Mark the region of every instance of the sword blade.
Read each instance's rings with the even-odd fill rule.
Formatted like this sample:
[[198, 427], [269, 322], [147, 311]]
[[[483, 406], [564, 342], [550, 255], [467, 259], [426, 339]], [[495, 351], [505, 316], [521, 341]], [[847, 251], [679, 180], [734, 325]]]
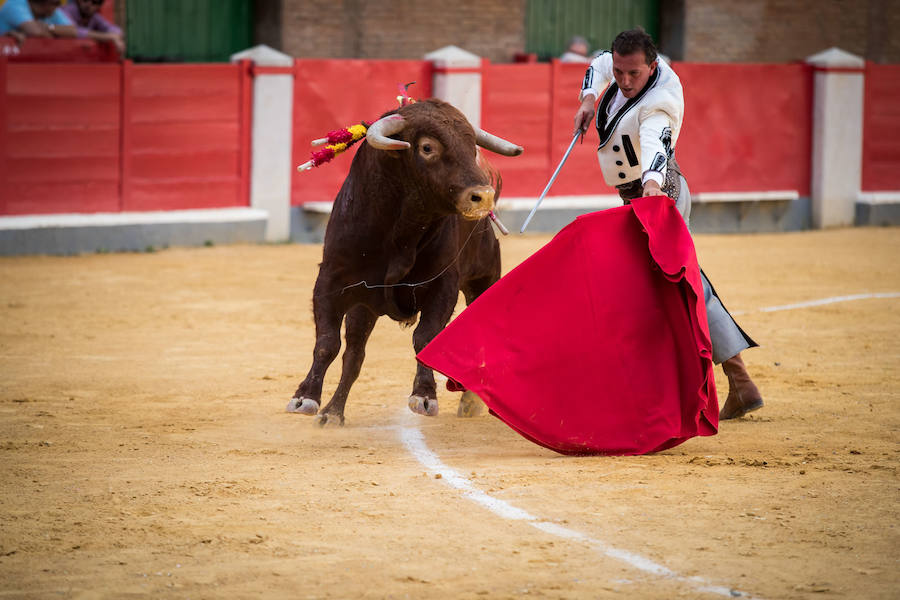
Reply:
[[520, 230], [520, 234], [524, 232], [550, 188], [554, 182], [572, 150], [577, 140], [584, 133], [578, 129], [575, 133], [571, 142], [560, 162], [540, 196], [535, 205], [527, 217]]

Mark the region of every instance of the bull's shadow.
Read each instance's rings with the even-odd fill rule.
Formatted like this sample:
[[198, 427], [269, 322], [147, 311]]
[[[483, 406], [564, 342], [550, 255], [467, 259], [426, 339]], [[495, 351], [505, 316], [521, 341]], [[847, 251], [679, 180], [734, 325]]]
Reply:
[[[418, 323], [412, 336], [415, 353], [421, 351], [450, 321], [460, 290], [469, 304], [501, 276], [499, 245], [489, 220], [499, 193], [499, 178], [481, 158], [476, 145], [507, 156], [520, 155], [523, 148], [472, 127], [463, 114], [446, 102], [431, 99], [399, 107], [370, 126], [335, 200], [325, 235], [322, 261], [314, 288], [313, 303], [316, 337], [311, 368], [286, 408], [290, 412], [317, 416], [318, 424], [344, 424], [344, 409], [351, 386], [358, 377], [365, 354], [365, 346], [378, 318], [383, 315], [404, 324]], [[412, 412], [432, 416], [439, 412], [433, 370], [418, 363], [408, 404]], [[319, 412], [324, 375], [340, 350], [340, 326], [344, 318], [346, 344], [340, 381], [329, 403]], [[475, 395], [465, 393], [457, 413], [464, 416], [475, 415], [482, 405]]]

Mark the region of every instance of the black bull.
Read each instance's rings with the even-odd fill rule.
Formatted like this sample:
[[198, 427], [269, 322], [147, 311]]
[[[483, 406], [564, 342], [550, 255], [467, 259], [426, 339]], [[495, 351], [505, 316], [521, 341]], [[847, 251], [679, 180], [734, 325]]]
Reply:
[[[412, 324], [420, 314], [412, 339], [417, 354], [449, 323], [461, 290], [468, 304], [501, 277], [499, 245], [488, 219], [496, 194], [490, 171], [479, 159], [476, 144], [507, 156], [520, 155], [522, 148], [473, 128], [459, 110], [441, 101], [432, 99], [408, 105], [386, 115], [368, 129], [366, 141], [357, 151], [348, 174], [334, 202], [324, 239], [323, 258], [314, 288], [313, 303], [316, 337], [312, 366], [286, 409], [291, 412], [318, 416], [318, 424], [343, 423], [345, 402], [364, 360], [366, 343], [379, 316], [386, 315], [398, 322]], [[420, 414], [437, 415], [436, 386], [432, 370], [418, 364], [409, 401], [410, 409]], [[344, 318], [346, 343], [340, 382], [328, 405], [319, 412], [324, 374], [340, 350], [340, 326]]]

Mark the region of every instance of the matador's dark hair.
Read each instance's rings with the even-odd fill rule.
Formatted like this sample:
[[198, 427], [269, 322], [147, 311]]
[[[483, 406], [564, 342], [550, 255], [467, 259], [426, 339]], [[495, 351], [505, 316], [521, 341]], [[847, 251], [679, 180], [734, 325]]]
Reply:
[[642, 51], [645, 55], [647, 64], [650, 65], [657, 59], [657, 51], [652, 39], [641, 26], [633, 29], [621, 32], [614, 40], [612, 44], [612, 51], [622, 56], [629, 55], [635, 52]]

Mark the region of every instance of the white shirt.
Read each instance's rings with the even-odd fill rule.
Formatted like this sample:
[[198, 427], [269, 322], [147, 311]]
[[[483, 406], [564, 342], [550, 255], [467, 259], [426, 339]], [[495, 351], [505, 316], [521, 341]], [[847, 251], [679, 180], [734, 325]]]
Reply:
[[[618, 185], [640, 178], [643, 183], [651, 179], [662, 185], [667, 167], [668, 158], [672, 156], [681, 126], [684, 107], [682, 86], [678, 77], [667, 63], [658, 60], [657, 66], [646, 87], [632, 99], [625, 98], [613, 81], [612, 54], [607, 51], [594, 59], [586, 73], [580, 99], [588, 95], [599, 97], [601, 89], [606, 88], [599, 106], [606, 109], [603, 115], [598, 114], [598, 129], [606, 127], [605, 132], [601, 132], [601, 143], [598, 149], [598, 159], [606, 181], [610, 185]], [[639, 163], [634, 159], [639, 156]]]

